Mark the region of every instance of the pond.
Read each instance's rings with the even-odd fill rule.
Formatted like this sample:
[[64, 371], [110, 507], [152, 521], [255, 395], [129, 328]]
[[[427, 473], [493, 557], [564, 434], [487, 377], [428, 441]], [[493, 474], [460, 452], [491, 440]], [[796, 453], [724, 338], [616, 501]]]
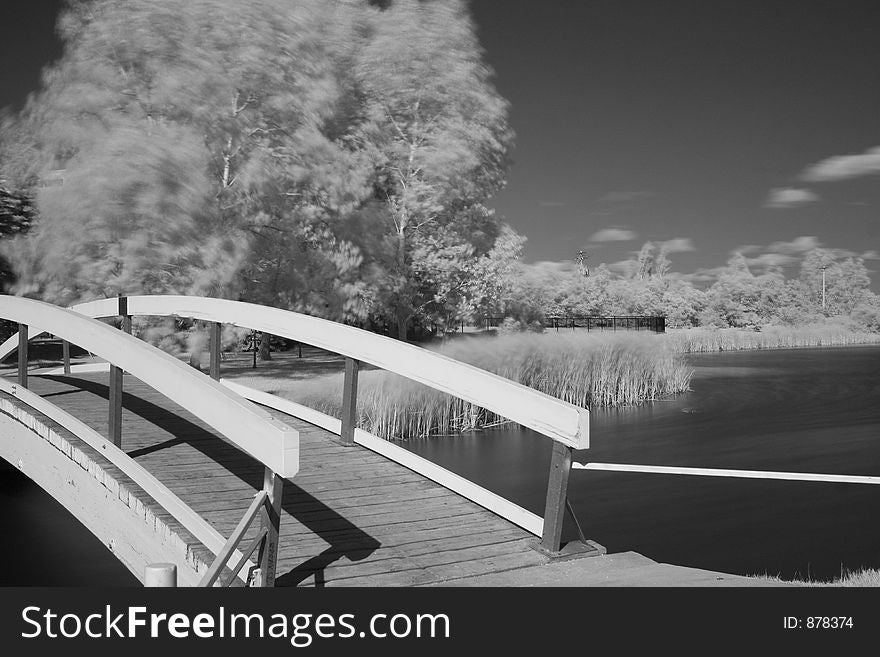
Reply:
[[[880, 475], [880, 346], [865, 347], [729, 352], [688, 357], [695, 370], [690, 391], [672, 399], [629, 408], [593, 411], [591, 419], [591, 449], [575, 452], [575, 461], [865, 475]], [[613, 552], [633, 550], [658, 561], [739, 574], [768, 574], [791, 578], [831, 579], [846, 570], [880, 566], [880, 486], [870, 485], [723, 478], [572, 470], [568, 494], [586, 535]], [[542, 515], [550, 453], [550, 439], [516, 427], [456, 437], [409, 441], [408, 448]], [[564, 540], [576, 537], [575, 527], [567, 518]]]
[[[690, 356], [695, 372], [690, 393], [636, 407], [592, 412], [590, 449], [574, 453], [578, 461], [868, 475], [880, 475], [880, 347], [865, 347], [736, 352]], [[586, 535], [613, 552], [632, 550], [662, 562], [740, 574], [766, 574], [828, 580], [849, 569], [880, 566], [880, 486], [868, 485], [773, 481], [572, 470], [568, 493]], [[33, 584], [69, 586], [92, 584], [111, 586], [138, 584], [109, 551], [49, 496], [14, 469], [0, 462], [0, 530], [4, 562], [15, 566], [3, 570], [0, 585]], [[480, 433], [406, 442], [406, 447], [542, 515], [550, 453], [550, 440], [520, 428], [504, 427]], [[564, 540], [574, 539], [577, 531], [567, 518]]]

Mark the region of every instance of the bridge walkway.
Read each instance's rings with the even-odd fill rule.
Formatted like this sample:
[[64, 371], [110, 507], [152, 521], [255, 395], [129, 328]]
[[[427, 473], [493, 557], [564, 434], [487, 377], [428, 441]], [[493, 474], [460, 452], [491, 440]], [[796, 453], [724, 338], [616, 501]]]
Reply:
[[[266, 409], [300, 432], [300, 470], [283, 488], [277, 586], [409, 586], [438, 584], [540, 565], [547, 560], [533, 548], [536, 537], [499, 516], [392, 461], [359, 446], [344, 446], [329, 432], [274, 410]], [[123, 449], [224, 535], [229, 535], [263, 484], [264, 466], [222, 438], [206, 424], [131, 375], [125, 376], [123, 403]], [[108, 435], [108, 382], [106, 373], [82, 373], [50, 376], [33, 374], [28, 382], [31, 390], [67, 411], [103, 435]], [[189, 533], [156, 504], [150, 511], [185, 538]], [[190, 536], [194, 551], [209, 564], [213, 556]], [[124, 484], [126, 476], [108, 464], [105, 470]], [[258, 531], [252, 526], [244, 542]], [[150, 508], [149, 499], [140, 500]]]

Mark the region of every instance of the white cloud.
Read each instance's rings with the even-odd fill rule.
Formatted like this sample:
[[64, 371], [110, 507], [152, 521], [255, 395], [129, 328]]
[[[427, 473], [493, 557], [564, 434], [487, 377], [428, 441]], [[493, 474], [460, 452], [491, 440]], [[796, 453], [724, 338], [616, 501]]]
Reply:
[[774, 208], [787, 208], [814, 202], [819, 200], [819, 196], [813, 192], [807, 189], [789, 188], [777, 188], [771, 190], [765, 203], [765, 207]]
[[873, 174], [880, 174], [880, 146], [870, 149], [860, 154], [852, 154], [830, 157], [810, 166], [799, 177], [806, 182], [823, 182], [836, 181]]
[[689, 238], [673, 238], [675, 239], [657, 242], [658, 247], [668, 253], [692, 252], [696, 250], [691, 239]]
[[593, 242], [630, 241], [636, 239], [638, 235], [633, 231], [618, 227], [609, 227], [596, 232], [589, 240]]
[[796, 262], [797, 258], [791, 255], [770, 252], [758, 255], [750, 258], [746, 258], [747, 263], [750, 268], [765, 269], [772, 267], [782, 267]]
[[880, 259], [880, 253], [875, 250], [869, 250], [859, 255], [859, 257], [865, 260], [876, 260]]
[[821, 243], [816, 236], [800, 236], [791, 241], [779, 241], [772, 243], [765, 248], [765, 252], [775, 252], [787, 255], [793, 255], [805, 253], [821, 246]]

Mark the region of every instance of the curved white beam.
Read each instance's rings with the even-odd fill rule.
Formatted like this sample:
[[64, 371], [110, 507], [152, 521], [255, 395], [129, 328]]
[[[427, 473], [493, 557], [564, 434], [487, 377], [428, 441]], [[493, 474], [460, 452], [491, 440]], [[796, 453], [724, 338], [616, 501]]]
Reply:
[[41, 329], [88, 350], [136, 377], [201, 419], [246, 452], [284, 478], [290, 478], [297, 473], [299, 465], [299, 435], [297, 431], [275, 419], [270, 414], [187, 365], [158, 349], [123, 332], [77, 312], [35, 300], [0, 295], [0, 317]]
[[[428, 350], [336, 322], [266, 306], [223, 299], [167, 295], [163, 296], [127, 296], [127, 311], [129, 315], [176, 316], [229, 324], [265, 332], [314, 346], [376, 366], [475, 404], [576, 449], [586, 449], [589, 445], [589, 412], [573, 405], [510, 380]], [[118, 315], [118, 299], [104, 299], [72, 306], [72, 310], [91, 317], [108, 317]]]

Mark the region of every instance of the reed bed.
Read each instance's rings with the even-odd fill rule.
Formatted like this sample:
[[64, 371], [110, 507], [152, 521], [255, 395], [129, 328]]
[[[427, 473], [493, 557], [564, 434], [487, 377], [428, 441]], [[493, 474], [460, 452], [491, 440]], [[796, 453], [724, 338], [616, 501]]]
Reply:
[[880, 334], [871, 332], [854, 330], [845, 326], [834, 324], [819, 324], [800, 327], [770, 326], [758, 331], [732, 328], [716, 329], [703, 328], [683, 329], [672, 329], [667, 332], [666, 338], [677, 353], [693, 353], [744, 350], [855, 345], [880, 343]]
[[[655, 399], [688, 389], [692, 371], [659, 335], [647, 334], [618, 334], [613, 336], [536, 334], [524, 334], [453, 342], [438, 351], [452, 358], [471, 364], [581, 407], [628, 405]], [[358, 397], [359, 426], [379, 437], [394, 439], [442, 435], [482, 429], [508, 421], [470, 403], [386, 372], [366, 371], [361, 374]], [[340, 417], [342, 376], [335, 375], [287, 386], [273, 392], [336, 417]]]

